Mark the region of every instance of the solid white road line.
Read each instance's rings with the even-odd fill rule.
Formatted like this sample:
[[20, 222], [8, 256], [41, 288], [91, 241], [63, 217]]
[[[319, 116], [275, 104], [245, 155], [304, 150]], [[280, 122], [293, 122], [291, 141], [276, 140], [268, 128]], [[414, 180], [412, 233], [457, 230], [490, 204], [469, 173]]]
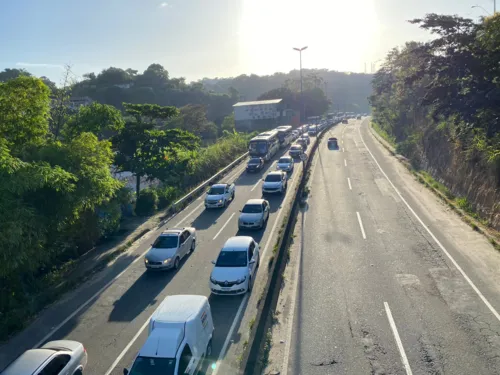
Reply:
[[226, 222], [217, 233], [214, 237], [213, 239], [214, 241], [225, 228], [229, 223], [235, 214], [234, 212], [228, 219]]
[[295, 268], [295, 271], [292, 289], [292, 297], [290, 300], [290, 314], [288, 320], [287, 334], [285, 344], [284, 354], [282, 366], [281, 370], [281, 374], [287, 375], [288, 369], [289, 356], [292, 338], [293, 326], [294, 321], [295, 305], [297, 295], [298, 285], [298, 280], [300, 275], [301, 261], [301, 255], [303, 251], [304, 243], [304, 238], [306, 217], [306, 212], [304, 212], [303, 215], [301, 241], [297, 255], [297, 264]]
[[227, 176], [227, 181], [231, 183], [235, 181], [232, 181], [233, 179], [236, 180], [242, 172], [246, 169], [246, 165], [243, 166], [237, 170], [232, 174], [228, 177]]
[[346, 168], [347, 167], [347, 163], [345, 158], [344, 160], [344, 164]]
[[243, 308], [249, 298], [250, 294], [248, 292], [242, 300], [236, 314], [235, 319], [234, 319], [219, 355], [215, 365], [215, 369], [213, 371], [211, 375], [216, 375], [219, 370], [220, 365], [224, 358], [236, 325], [239, 321], [243, 311]]
[[385, 309], [389, 322], [392, 331], [398, 348], [400, 353], [403, 365], [405, 369], [407, 375], [412, 375], [412, 372], [401, 340], [396, 326], [389, 306], [387, 302], [384, 302]]
[[251, 191], [254, 191], [257, 186], [261, 183], [261, 180], [259, 179], [256, 184], [252, 187]]
[[415, 217], [432, 238], [449, 259], [480, 298], [496, 318], [500, 321], [500, 315], [497, 311], [480, 291], [447, 250], [446, 249], [432, 232], [424, 223], [421, 219], [408, 203], [403, 197], [399, 191], [392, 182], [384, 171], [370, 150], [367, 146], [360, 131], [360, 129], [358, 126], [358, 132], [361, 138], [362, 142], [376, 164], [381, 172], [397, 194], [410, 211]]
[[347, 178], [349, 189], [352, 190], [351, 182], [349, 177]]
[[151, 314], [141, 327], [140, 329], [127, 345], [119, 355], [110, 367], [106, 372], [105, 375], [109, 375], [114, 369], [127, 352], [137, 339], [142, 333], [148, 325], [150, 320], [153, 315], [154, 314]]
[[359, 212], [356, 212], [357, 217], [362, 234], [364, 240], [365, 238], [366, 240], [366, 236], [362, 222]]

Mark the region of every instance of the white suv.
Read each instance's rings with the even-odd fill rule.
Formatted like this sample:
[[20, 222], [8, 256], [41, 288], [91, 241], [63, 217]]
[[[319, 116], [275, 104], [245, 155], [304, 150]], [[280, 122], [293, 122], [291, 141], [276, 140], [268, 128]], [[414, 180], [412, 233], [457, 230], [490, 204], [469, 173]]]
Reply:
[[286, 190], [287, 186], [287, 173], [283, 171], [274, 171], [269, 173], [263, 181], [262, 190], [262, 194], [273, 193], [279, 193], [283, 194]]
[[250, 236], [236, 236], [228, 239], [219, 254], [217, 260], [212, 262], [215, 265], [210, 276], [210, 289], [213, 294], [226, 295], [233, 295], [244, 294], [252, 289], [254, 279], [259, 265], [260, 253], [259, 245]]

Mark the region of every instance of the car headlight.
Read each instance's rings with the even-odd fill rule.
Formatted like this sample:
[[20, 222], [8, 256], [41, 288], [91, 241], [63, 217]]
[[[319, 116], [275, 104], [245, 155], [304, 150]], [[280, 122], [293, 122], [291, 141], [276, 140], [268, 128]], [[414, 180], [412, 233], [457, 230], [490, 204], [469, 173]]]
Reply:
[[210, 280], [212, 283], [217, 284], [217, 280], [216, 280], [211, 276], [210, 275]]
[[150, 263], [148, 262], [150, 261], [146, 258], [144, 258], [145, 265], [146, 264]]
[[222, 203], [223, 201], [221, 198], [218, 202], [218, 203]]
[[171, 260], [171, 258], [168, 258], [164, 260], [163, 263], [164, 264], [168, 264]]
[[236, 284], [241, 284], [246, 280], [246, 276], [244, 276], [244, 277], [237, 280], [236, 279]]

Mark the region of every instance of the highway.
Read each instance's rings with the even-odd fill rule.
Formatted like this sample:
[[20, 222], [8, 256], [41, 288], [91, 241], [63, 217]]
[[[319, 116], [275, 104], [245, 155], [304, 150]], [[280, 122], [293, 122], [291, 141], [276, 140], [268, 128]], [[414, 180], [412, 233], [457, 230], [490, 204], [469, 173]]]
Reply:
[[[300, 256], [300, 272], [294, 291], [295, 303], [292, 315], [289, 342], [289, 350], [285, 350], [283, 374], [500, 374], [500, 297], [497, 284], [490, 282], [454, 242], [449, 240], [445, 223], [436, 223], [420, 202], [408, 194], [400, 181], [401, 177], [382, 155], [381, 148], [369, 134], [368, 120], [359, 121], [350, 120], [348, 125], [338, 125], [328, 133], [339, 139], [340, 151], [327, 150], [325, 137], [315, 156], [310, 182], [311, 194], [303, 220], [303, 245]], [[492, 250], [497, 263], [499, 255]]]
[[[187, 294], [210, 295], [208, 283], [212, 265], [225, 241], [238, 233], [237, 222], [240, 210], [248, 199], [261, 197], [261, 180], [269, 170], [275, 170], [276, 161], [284, 151], [280, 151], [271, 163], [267, 163], [264, 171], [248, 175], [245, 170], [246, 162], [231, 172], [223, 181], [236, 183], [236, 199], [225, 209], [204, 210], [204, 196], [196, 200], [164, 226], [149, 236], [112, 266], [81, 287], [62, 301], [41, 314], [40, 318], [1, 349], [0, 370], [25, 350], [53, 339], [69, 339], [82, 342], [87, 349], [89, 360], [85, 374], [123, 374], [123, 368], [131, 365], [135, 356], [146, 339], [148, 319], [156, 308], [168, 294]], [[197, 231], [197, 246], [195, 251], [184, 260], [178, 272], [146, 272], [143, 262], [143, 256], [156, 236], [166, 227], [182, 227], [193, 226]], [[237, 327], [247, 301], [247, 296], [210, 297], [215, 329], [213, 344], [213, 359], [222, 359], [221, 350], [231, 344], [229, 334]], [[271, 254], [282, 217], [282, 204], [290, 202], [291, 194], [283, 196], [269, 196], [271, 211], [265, 230], [240, 233], [244, 235], [252, 235], [261, 247], [261, 265], [266, 264]], [[302, 163], [298, 162], [289, 180], [287, 192], [291, 193], [300, 180], [297, 176], [301, 173]], [[258, 275], [254, 285], [259, 283]]]

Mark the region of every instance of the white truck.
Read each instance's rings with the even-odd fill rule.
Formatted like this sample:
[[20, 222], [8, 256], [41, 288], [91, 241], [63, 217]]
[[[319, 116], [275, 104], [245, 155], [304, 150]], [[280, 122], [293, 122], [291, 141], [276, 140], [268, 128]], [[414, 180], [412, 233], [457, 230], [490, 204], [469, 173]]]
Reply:
[[234, 200], [235, 194], [235, 183], [219, 183], [211, 186], [207, 192], [205, 199], [205, 208], [214, 208], [227, 207], [232, 200]]
[[149, 322], [149, 336], [136, 357], [130, 370], [124, 369], [124, 375], [162, 374], [167, 375], [181, 375], [185, 374], [194, 375], [207, 366], [206, 359], [211, 356], [212, 348], [212, 340], [214, 329], [211, 311], [207, 297], [195, 295], [172, 295], [166, 297], [154, 313]]

